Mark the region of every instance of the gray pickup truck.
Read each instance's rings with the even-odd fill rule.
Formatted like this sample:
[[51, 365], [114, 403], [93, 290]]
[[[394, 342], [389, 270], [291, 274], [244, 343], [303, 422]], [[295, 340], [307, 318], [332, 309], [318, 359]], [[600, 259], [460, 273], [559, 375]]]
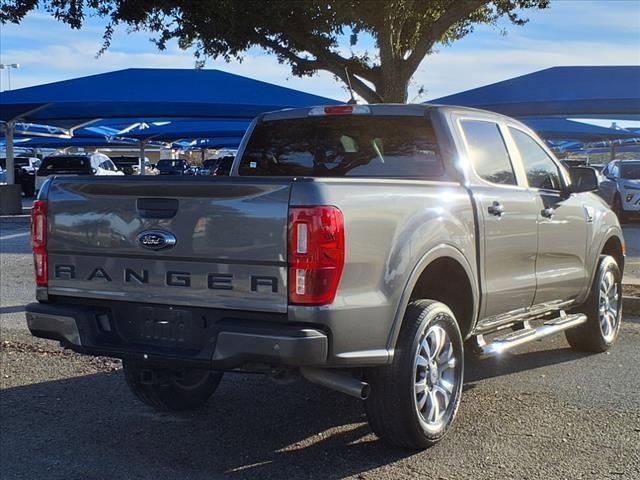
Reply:
[[33, 208], [32, 231], [38, 302], [27, 306], [27, 322], [33, 335], [54, 340], [79, 353], [122, 358], [126, 382], [141, 400], [161, 410], [189, 410], [203, 405], [217, 388], [224, 372], [262, 372], [280, 383], [300, 377], [363, 399], [372, 431], [391, 444], [420, 450], [440, 441], [452, 425], [462, 395], [464, 348], [478, 355], [494, 355], [561, 330], [576, 349], [603, 352], [614, 343], [620, 328], [624, 239], [617, 217], [594, 192], [599, 185], [592, 168], [565, 169], [531, 130], [513, 119], [478, 110], [428, 105], [343, 105], [289, 110], [265, 114], [255, 120], [243, 140], [229, 177], [59, 177], [46, 182]]

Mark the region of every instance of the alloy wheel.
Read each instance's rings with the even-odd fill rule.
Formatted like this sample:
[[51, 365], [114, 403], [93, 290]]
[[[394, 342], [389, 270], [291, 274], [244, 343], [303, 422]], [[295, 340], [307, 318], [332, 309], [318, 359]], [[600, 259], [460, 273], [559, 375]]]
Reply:
[[607, 271], [603, 277], [600, 285], [599, 296], [599, 318], [600, 328], [605, 341], [610, 342], [615, 335], [619, 318], [619, 285], [612, 271]]
[[451, 410], [456, 406], [452, 398], [461, 376], [455, 367], [458, 363], [450, 337], [446, 330], [436, 323], [429, 327], [421, 338], [416, 351], [414, 367], [415, 389], [415, 404], [420, 420], [431, 428], [439, 426], [449, 415]]

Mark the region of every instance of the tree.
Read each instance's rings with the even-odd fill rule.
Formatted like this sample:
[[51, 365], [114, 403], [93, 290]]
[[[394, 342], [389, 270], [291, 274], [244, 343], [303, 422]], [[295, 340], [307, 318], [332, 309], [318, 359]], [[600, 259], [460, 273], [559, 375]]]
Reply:
[[[57, 19], [79, 29], [88, 15], [97, 15], [108, 20], [104, 38], [104, 48], [108, 48], [115, 25], [124, 24], [132, 29], [151, 32], [159, 49], [164, 49], [170, 40], [177, 39], [181, 49], [194, 48], [199, 64], [207, 58], [239, 59], [251, 47], [260, 47], [274, 53], [280, 62], [289, 64], [295, 76], [309, 76], [320, 70], [331, 72], [368, 102], [406, 102], [409, 82], [425, 56], [432, 54], [435, 46], [448, 44], [467, 35], [479, 24], [495, 25], [498, 19], [505, 16], [514, 24], [521, 25], [528, 21], [519, 15], [518, 10], [548, 7], [549, 0], [40, 0], [5, 0], [0, 7], [0, 22], [20, 22], [29, 11], [41, 6]], [[347, 37], [350, 48], [343, 48]], [[360, 49], [363, 44], [371, 48]]]

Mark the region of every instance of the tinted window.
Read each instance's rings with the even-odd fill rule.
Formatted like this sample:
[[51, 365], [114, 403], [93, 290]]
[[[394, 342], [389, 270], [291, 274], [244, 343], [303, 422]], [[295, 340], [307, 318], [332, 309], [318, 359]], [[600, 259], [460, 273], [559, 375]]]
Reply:
[[117, 156], [119, 157], [110, 157], [111, 161], [115, 163], [114, 164], [118, 166], [123, 165], [138, 165], [139, 163], [139, 158], [137, 157]]
[[428, 120], [423, 117], [357, 116], [338, 116], [272, 121], [258, 124], [252, 134], [239, 166], [239, 175], [266, 176], [316, 176], [409, 177], [441, 177], [444, 172], [433, 130]]
[[62, 156], [56, 157], [48, 157], [44, 159], [38, 173], [39, 175], [66, 174], [85, 174], [92, 173], [92, 169], [90, 161], [88, 158], [80, 156], [70, 156], [68, 157]]
[[181, 169], [185, 168], [185, 165], [183, 160], [175, 160], [163, 159], [165, 160], [160, 160], [157, 165], [157, 168], [162, 169]]
[[228, 176], [230, 174], [231, 168], [233, 164], [234, 158], [233, 156], [226, 156], [220, 159], [219, 163], [216, 167], [215, 171], [216, 175]]
[[518, 149], [525, 169], [530, 188], [535, 188], [551, 190], [561, 190], [562, 186], [559, 168], [541, 146], [529, 135], [518, 129], [509, 128]]
[[517, 182], [504, 140], [497, 124], [493, 122], [487, 121], [466, 120], [461, 122], [466, 140], [470, 158], [476, 172], [482, 179], [495, 184], [516, 185]]
[[[15, 157], [14, 158], [14, 167], [21, 166], [29, 166], [29, 161], [27, 158]], [[6, 169], [6, 158], [1, 158], [0, 161], [0, 167], [4, 169]]]
[[621, 178], [626, 179], [632, 179], [636, 180], [640, 179], [640, 163], [628, 164], [620, 164]]
[[617, 163], [612, 166], [612, 175], [615, 177], [619, 177], [619, 166]]
[[117, 169], [113, 162], [110, 160], [105, 160], [99, 164], [100, 168], [110, 171], [116, 171]]

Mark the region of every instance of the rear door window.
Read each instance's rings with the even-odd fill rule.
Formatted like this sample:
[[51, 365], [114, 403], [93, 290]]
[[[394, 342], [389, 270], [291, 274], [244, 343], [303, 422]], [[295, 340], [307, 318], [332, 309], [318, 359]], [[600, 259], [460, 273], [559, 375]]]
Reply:
[[507, 148], [497, 123], [491, 121], [477, 120], [462, 120], [461, 125], [465, 137], [469, 157], [476, 173], [484, 180], [493, 184], [508, 185], [517, 185], [517, 181]]
[[258, 124], [253, 131], [239, 165], [239, 174], [247, 176], [377, 177], [441, 177], [444, 173], [435, 135], [429, 119], [422, 117], [362, 116], [341, 116], [270, 121]]

